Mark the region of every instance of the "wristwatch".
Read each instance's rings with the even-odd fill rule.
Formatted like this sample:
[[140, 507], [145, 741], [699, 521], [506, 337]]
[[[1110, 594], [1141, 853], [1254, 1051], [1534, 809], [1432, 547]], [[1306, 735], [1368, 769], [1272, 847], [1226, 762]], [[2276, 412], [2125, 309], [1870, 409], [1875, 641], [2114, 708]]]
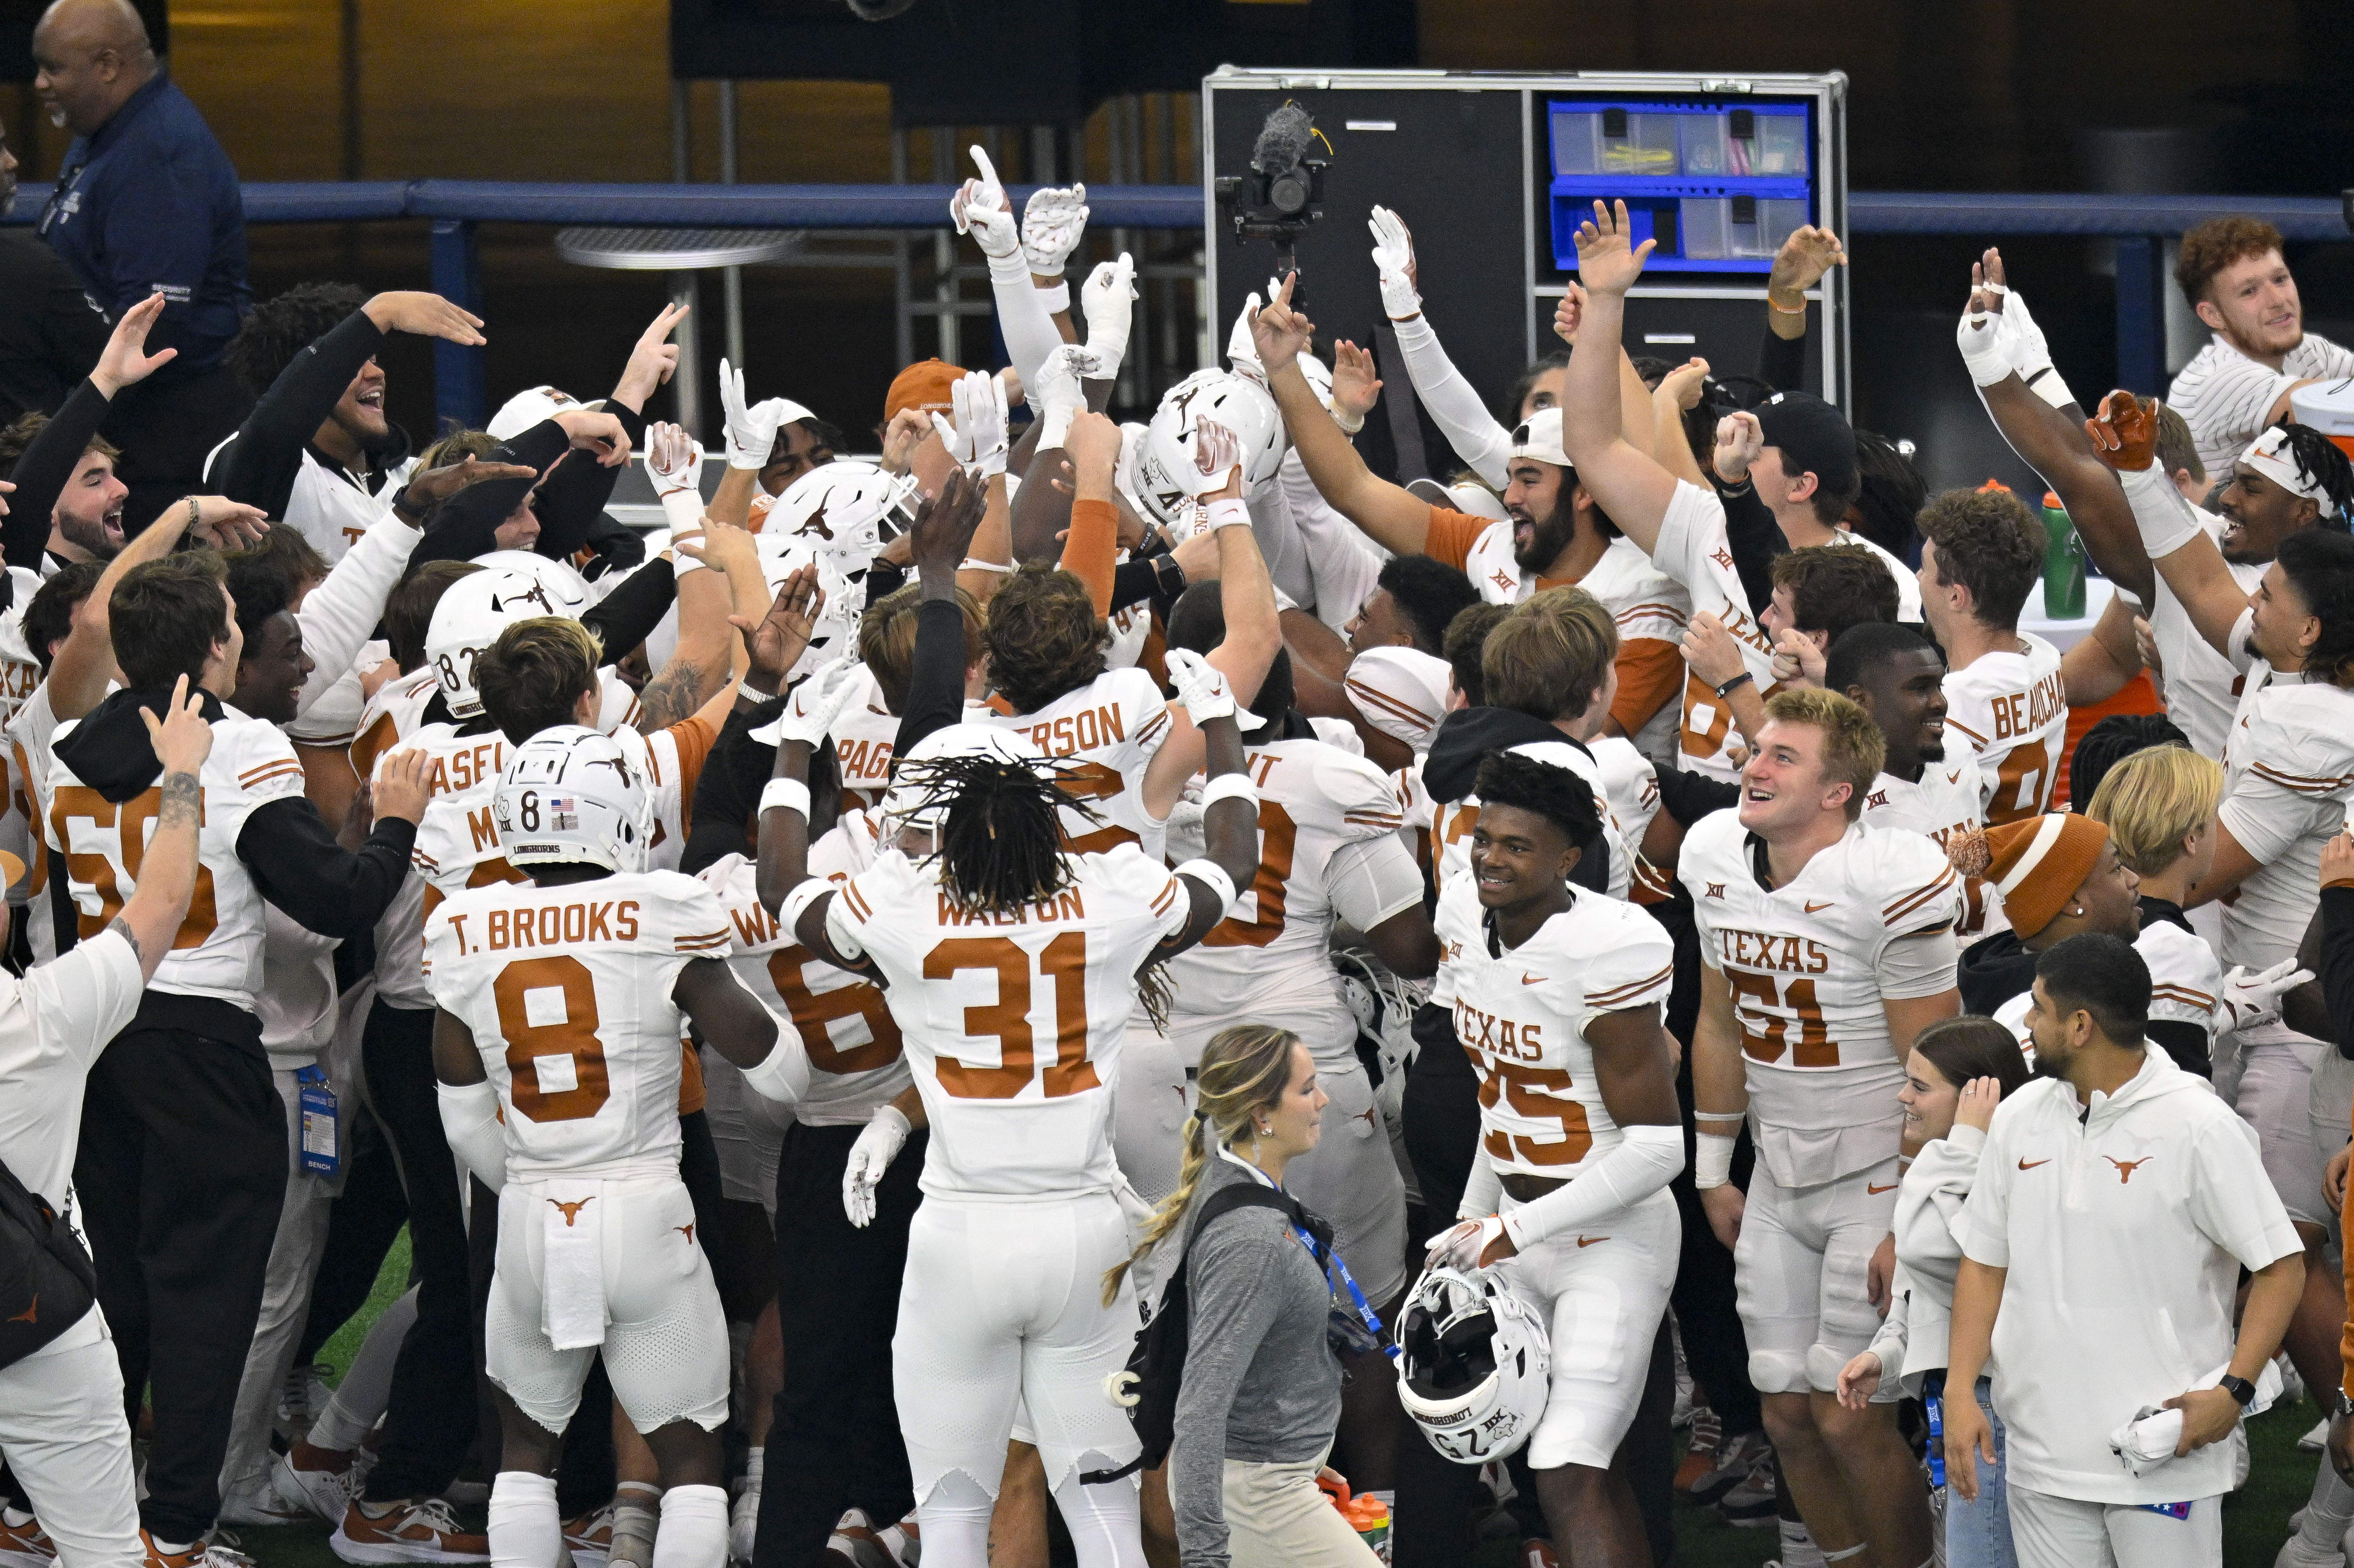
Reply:
[[2331, 1413], [2332, 1421], [2354, 1417], [2354, 1398], [2349, 1398], [2341, 1389], [2338, 1393]]
[[2219, 1379], [2218, 1385], [2230, 1394], [2239, 1405], [2244, 1408], [2251, 1404], [2255, 1396], [2256, 1391], [2254, 1384], [2247, 1379], [2227, 1374]]

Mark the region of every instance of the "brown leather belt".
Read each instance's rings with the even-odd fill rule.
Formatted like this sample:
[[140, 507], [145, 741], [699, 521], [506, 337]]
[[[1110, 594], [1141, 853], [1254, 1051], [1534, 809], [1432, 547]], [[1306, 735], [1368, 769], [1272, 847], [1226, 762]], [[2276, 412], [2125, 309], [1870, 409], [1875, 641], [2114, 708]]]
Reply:
[[1505, 1173], [1500, 1178], [1502, 1190], [1519, 1203], [1528, 1203], [1569, 1185], [1568, 1180], [1541, 1177], [1521, 1173]]

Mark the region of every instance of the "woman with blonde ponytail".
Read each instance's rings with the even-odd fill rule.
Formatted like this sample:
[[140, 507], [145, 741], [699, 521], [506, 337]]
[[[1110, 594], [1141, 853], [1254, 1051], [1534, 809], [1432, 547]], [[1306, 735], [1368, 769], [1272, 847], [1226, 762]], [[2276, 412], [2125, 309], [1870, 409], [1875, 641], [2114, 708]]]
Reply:
[[1183, 1568], [1369, 1568], [1378, 1560], [1316, 1485], [1341, 1414], [1341, 1365], [1326, 1336], [1334, 1291], [1326, 1271], [1331, 1239], [1301, 1229], [1280, 1209], [1257, 1205], [1224, 1209], [1206, 1228], [1193, 1221], [1213, 1193], [1249, 1181], [1280, 1191], [1286, 1166], [1316, 1148], [1326, 1100], [1310, 1049], [1288, 1030], [1244, 1024], [1214, 1035], [1204, 1047], [1198, 1075], [1198, 1109], [1185, 1123], [1179, 1189], [1157, 1209], [1135, 1254], [1106, 1277], [1115, 1293], [1129, 1267], [1173, 1236], [1183, 1243], [1189, 1330], [1167, 1471]]

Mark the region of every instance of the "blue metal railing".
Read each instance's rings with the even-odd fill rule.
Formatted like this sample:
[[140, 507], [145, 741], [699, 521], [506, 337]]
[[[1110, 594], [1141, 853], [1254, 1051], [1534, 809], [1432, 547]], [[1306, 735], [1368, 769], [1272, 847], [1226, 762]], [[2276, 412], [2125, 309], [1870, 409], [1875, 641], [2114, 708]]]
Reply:
[[[563, 184], [425, 179], [411, 182], [254, 183], [242, 187], [247, 220], [258, 224], [424, 219], [430, 223], [431, 286], [445, 297], [473, 309], [482, 302], [476, 228], [483, 222], [852, 230], [934, 228], [946, 225], [952, 186], [942, 185], [766, 185]], [[2349, 236], [2338, 199], [2315, 197], [1852, 192], [1849, 198], [1850, 228], [1854, 234], [2063, 235], [2112, 238], [2117, 241], [2118, 384], [2141, 392], [2158, 392], [2164, 373], [2163, 241], [2203, 220], [2236, 213], [2262, 217], [2293, 240], [2346, 240]], [[1203, 193], [1192, 185], [1094, 185], [1087, 190], [1092, 223], [1100, 227], [1186, 229], [1202, 225]], [[485, 394], [481, 351], [439, 343], [435, 360], [437, 412], [473, 426], [483, 418]], [[30, 188], [9, 222], [31, 223], [40, 206]], [[1010, 192], [1018, 204], [1030, 187]]]

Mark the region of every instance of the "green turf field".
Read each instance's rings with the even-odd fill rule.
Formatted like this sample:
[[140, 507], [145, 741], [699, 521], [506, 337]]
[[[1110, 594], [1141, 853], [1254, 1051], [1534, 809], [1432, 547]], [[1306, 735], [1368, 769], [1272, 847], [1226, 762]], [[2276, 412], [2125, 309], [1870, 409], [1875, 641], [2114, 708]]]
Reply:
[[[2306, 1500], [2316, 1458], [2295, 1451], [2295, 1440], [2319, 1418], [2310, 1401], [2270, 1412], [2249, 1424], [2253, 1462], [2251, 1481], [2225, 1505], [2225, 1568], [2269, 1568], [2286, 1532], [2286, 1519]], [[1775, 1558], [1779, 1539], [1774, 1528], [1734, 1529], [1701, 1510], [1678, 1510], [1679, 1568], [1754, 1568]], [[263, 1568], [340, 1568], [327, 1544], [327, 1526], [236, 1530], [243, 1546]], [[393, 1248], [365, 1311], [326, 1345], [321, 1360], [339, 1372], [347, 1363], [368, 1323], [405, 1288], [409, 1254], [405, 1231]], [[1472, 1568], [1512, 1568], [1516, 1541], [1499, 1539], [1484, 1542], [1471, 1561]], [[461, 1519], [479, 1529], [482, 1511], [478, 1508], [459, 1510]]]

